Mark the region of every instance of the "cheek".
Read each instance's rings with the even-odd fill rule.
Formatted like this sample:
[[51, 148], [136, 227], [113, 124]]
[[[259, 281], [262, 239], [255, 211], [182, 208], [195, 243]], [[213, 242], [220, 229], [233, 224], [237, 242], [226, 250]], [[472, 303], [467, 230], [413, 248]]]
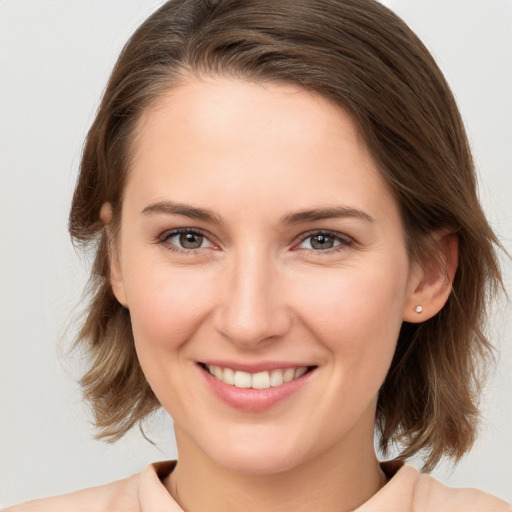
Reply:
[[373, 372], [384, 378], [392, 359], [401, 326], [407, 283], [403, 270], [398, 262], [393, 271], [393, 266], [387, 267], [387, 273], [379, 265], [376, 270], [369, 265], [362, 269], [340, 269], [335, 276], [320, 282], [325, 284], [321, 287], [309, 287], [307, 293], [300, 289], [295, 289], [295, 297], [301, 297], [303, 315], [302, 320], [333, 356], [335, 363], [343, 366], [343, 373], [371, 374]]
[[330, 374], [319, 405], [330, 415], [334, 409], [337, 413], [332, 420], [333, 436], [340, 427], [340, 421], [344, 426], [355, 424], [367, 409], [373, 412], [379, 390], [386, 377], [394, 354], [402, 320], [402, 310], [406, 283], [401, 275], [390, 273], [373, 272], [368, 268], [364, 271], [352, 271], [328, 281], [323, 291], [317, 289], [315, 293], [302, 294], [307, 313], [302, 319], [316, 340], [322, 344], [326, 355], [326, 369]]
[[188, 272], [183, 269], [171, 270], [167, 264], [157, 262], [149, 265], [151, 271], [133, 275], [133, 279], [128, 279], [127, 290], [127, 295], [135, 341], [141, 359], [148, 359], [152, 354], [154, 359], [158, 359], [162, 352], [175, 350], [188, 340], [200, 326], [210, 302], [211, 289], [205, 276], [198, 272]]
[[136, 350], [139, 361], [147, 380], [163, 407], [173, 416], [179, 417], [184, 397], [191, 396], [190, 381], [187, 371], [188, 353], [189, 343], [202, 327], [209, 305], [210, 286], [199, 276], [180, 269], [171, 270], [166, 263], [156, 262], [150, 266], [151, 271], [135, 275], [128, 281], [127, 295]]

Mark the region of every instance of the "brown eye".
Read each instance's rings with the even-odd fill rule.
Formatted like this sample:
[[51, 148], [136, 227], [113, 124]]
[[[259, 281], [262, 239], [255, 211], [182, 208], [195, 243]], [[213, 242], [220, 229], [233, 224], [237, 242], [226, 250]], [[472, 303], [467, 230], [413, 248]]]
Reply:
[[187, 233], [179, 235], [179, 243], [182, 248], [189, 249], [196, 249], [201, 247], [203, 242], [204, 237], [202, 235], [194, 233]]
[[333, 248], [336, 240], [333, 237], [325, 235], [320, 234], [310, 237], [310, 244], [313, 249], [322, 250]]
[[331, 250], [335, 251], [338, 249], [343, 249], [353, 244], [352, 239], [341, 233], [329, 232], [314, 232], [308, 235], [305, 235], [298, 247], [300, 249], [305, 249], [311, 251], [320, 252], [324, 251], [327, 252]]
[[189, 251], [211, 247], [212, 247], [212, 244], [206, 236], [199, 232], [185, 229], [185, 230], [170, 232], [161, 238], [161, 241], [164, 242], [170, 246], [170, 249], [173, 245], [176, 250]]

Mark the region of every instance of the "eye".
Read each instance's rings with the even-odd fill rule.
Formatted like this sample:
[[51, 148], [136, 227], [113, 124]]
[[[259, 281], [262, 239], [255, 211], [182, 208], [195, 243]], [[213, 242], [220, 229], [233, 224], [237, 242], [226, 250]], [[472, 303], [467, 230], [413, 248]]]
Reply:
[[333, 249], [336, 250], [352, 244], [352, 240], [342, 234], [329, 232], [317, 232], [304, 235], [301, 242], [296, 248], [319, 252], [328, 251]]
[[168, 232], [162, 236], [160, 240], [179, 250], [188, 251], [212, 247], [214, 246], [203, 233], [194, 230], [186, 229], [181, 229]]

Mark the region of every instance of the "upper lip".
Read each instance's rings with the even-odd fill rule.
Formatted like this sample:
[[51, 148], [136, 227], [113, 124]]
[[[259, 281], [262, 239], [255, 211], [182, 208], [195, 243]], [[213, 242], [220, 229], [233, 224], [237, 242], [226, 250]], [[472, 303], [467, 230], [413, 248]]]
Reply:
[[206, 360], [199, 363], [201, 364], [211, 366], [217, 366], [223, 368], [229, 368], [238, 371], [242, 371], [250, 373], [255, 373], [280, 369], [307, 367], [316, 366], [311, 364], [307, 364], [302, 362], [289, 362], [269, 361], [254, 363], [241, 362], [222, 360]]

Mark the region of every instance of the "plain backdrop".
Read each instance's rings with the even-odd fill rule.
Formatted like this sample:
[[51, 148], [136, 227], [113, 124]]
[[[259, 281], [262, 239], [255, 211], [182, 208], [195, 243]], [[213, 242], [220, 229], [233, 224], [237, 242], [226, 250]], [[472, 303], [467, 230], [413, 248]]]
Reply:
[[[84, 137], [117, 54], [130, 34], [161, 2], [153, 0], [0, 0], [0, 507], [41, 496], [52, 495], [125, 477], [154, 461], [176, 457], [171, 421], [162, 412], [150, 425], [153, 447], [136, 430], [113, 447], [92, 439], [94, 433], [75, 381], [82, 367], [79, 358], [67, 355], [88, 269], [88, 258], [75, 254], [66, 232], [67, 216]], [[406, 20], [432, 51], [453, 89], [466, 122], [478, 168], [482, 201], [506, 249], [512, 253], [512, 0], [386, 0], [387, 4]], [[512, 366], [511, 305], [505, 300], [494, 314], [491, 334], [500, 354], [496, 371], [485, 391], [480, 439], [472, 452], [454, 469], [445, 463], [434, 472], [435, 476], [453, 486], [477, 486], [512, 502]], [[506, 284], [511, 293], [511, 262], [503, 258]]]

